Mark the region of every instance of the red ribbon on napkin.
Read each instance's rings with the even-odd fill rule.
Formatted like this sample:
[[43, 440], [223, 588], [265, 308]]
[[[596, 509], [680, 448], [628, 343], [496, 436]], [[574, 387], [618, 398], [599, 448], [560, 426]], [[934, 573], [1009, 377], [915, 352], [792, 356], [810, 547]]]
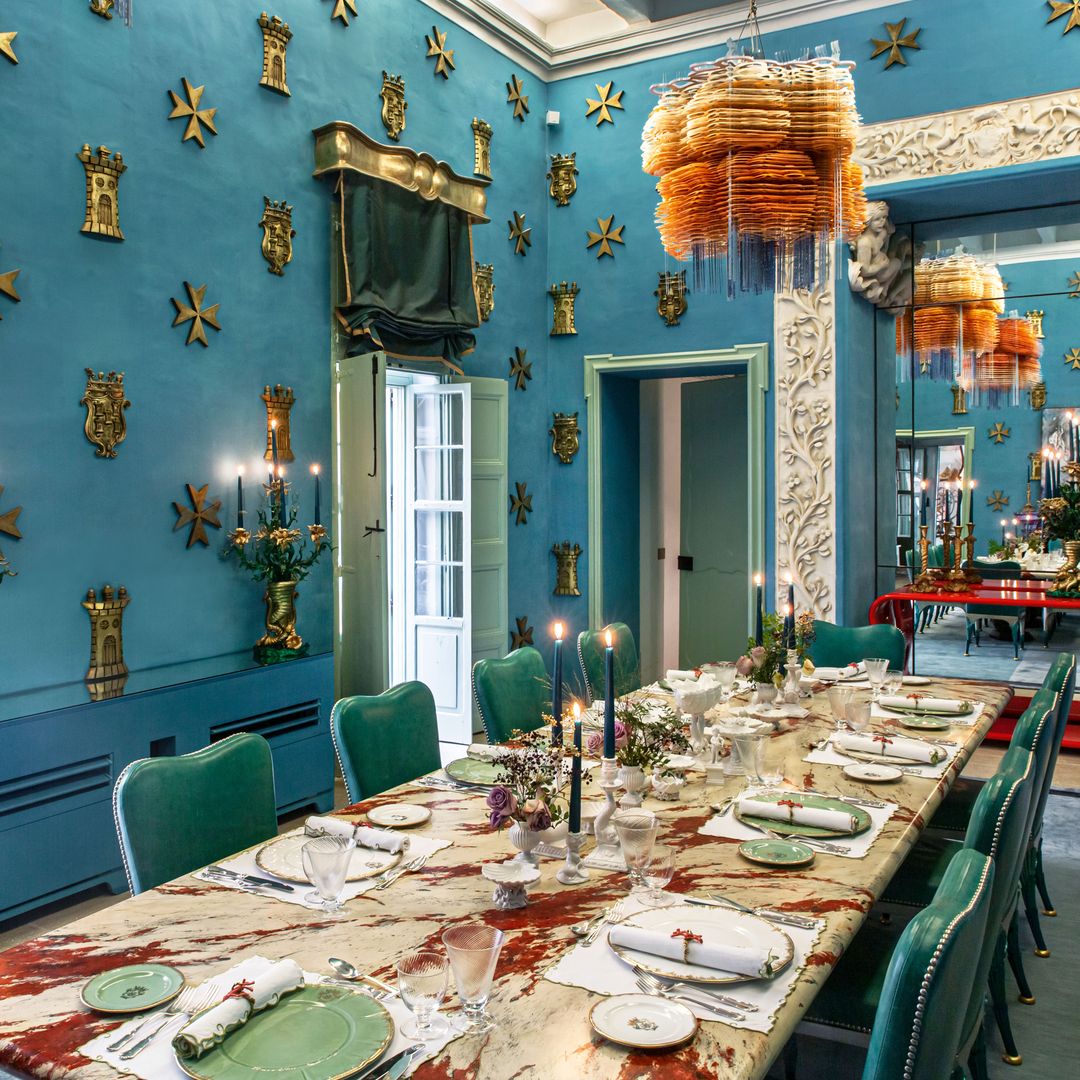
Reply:
[[250, 1003], [254, 1007], [255, 1003], [255, 999], [253, 991], [255, 983], [251, 980], [241, 980], [233, 985], [227, 994], [224, 994], [223, 1001], [233, 998], [242, 998]]
[[783, 806], [789, 808], [789, 822], [794, 824], [794, 808], [803, 808], [803, 803], [790, 799], [783, 799], [785, 800], [780, 800], [775, 804], [778, 806]]
[[677, 938], [683, 938], [683, 949], [684, 954], [683, 959], [683, 963], [689, 963], [689, 945], [693, 942], [703, 945], [703, 940], [702, 936], [690, 930], [677, 929], [670, 935], [672, 939]]

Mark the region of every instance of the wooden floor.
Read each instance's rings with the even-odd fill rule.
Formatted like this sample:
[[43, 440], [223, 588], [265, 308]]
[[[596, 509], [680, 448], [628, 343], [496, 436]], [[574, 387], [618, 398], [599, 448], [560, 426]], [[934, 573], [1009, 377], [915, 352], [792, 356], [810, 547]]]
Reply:
[[[126, 898], [128, 893], [116, 895], [102, 892], [70, 900], [58, 902], [23, 919], [0, 923], [0, 951], [84, 917]], [[1055, 773], [1054, 788], [1080, 791], [1080, 751], [1064, 751], [1059, 757]], [[964, 773], [983, 778], [992, 776], [1007, 747], [1003, 744], [977, 748]], [[335, 807], [345, 806], [347, 801], [343, 783], [338, 779], [335, 786]], [[293, 828], [307, 816], [306, 812], [281, 823], [279, 831], [283, 832]], [[448, 759], [460, 753], [447, 748], [442, 757]]]

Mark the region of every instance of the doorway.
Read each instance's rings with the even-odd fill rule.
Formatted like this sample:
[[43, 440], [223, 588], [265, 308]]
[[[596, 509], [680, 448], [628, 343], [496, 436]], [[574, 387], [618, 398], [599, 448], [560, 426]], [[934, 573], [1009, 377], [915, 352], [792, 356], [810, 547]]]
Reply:
[[761, 344], [700, 353], [628, 357], [585, 357], [589, 462], [589, 554], [588, 573], [590, 625], [597, 626], [616, 619], [628, 622], [637, 637], [644, 681], [660, 676], [666, 668], [739, 655], [751, 630], [752, 573], [765, 565], [765, 394], [769, 385], [767, 345]]

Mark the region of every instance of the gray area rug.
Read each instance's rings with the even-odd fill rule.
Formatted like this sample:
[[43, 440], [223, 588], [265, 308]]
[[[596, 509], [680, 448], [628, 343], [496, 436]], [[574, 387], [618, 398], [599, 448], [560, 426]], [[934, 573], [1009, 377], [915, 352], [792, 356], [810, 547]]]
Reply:
[[[1036, 958], [1023, 914], [1020, 920], [1025, 969], [1037, 1001], [1033, 1007], [1015, 1001], [1015, 984], [1008, 973], [1006, 985], [1011, 996], [1010, 1017], [1023, 1064], [1019, 1069], [1002, 1062], [1000, 1040], [991, 1016], [986, 1026], [990, 1036], [990, 1075], [993, 1080], [1059, 1080], [1080, 1075], [1080, 977], [1080, 856], [1076, 842], [1080, 834], [1080, 797], [1057, 793], [1049, 798], [1044, 821], [1044, 858], [1049, 891], [1059, 916], [1040, 920], [1051, 954], [1049, 958]], [[799, 1080], [860, 1080], [865, 1052], [852, 1046], [799, 1036]], [[784, 1075], [780, 1062], [774, 1064], [768, 1076], [777, 1080]]]

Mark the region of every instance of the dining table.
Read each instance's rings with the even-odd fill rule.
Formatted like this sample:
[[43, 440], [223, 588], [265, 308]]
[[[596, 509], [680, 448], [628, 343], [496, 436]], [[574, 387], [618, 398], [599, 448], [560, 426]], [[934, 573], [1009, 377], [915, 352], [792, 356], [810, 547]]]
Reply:
[[[755, 1080], [764, 1076], [861, 925], [1012, 693], [1006, 685], [936, 678], [919, 692], [984, 703], [976, 721], [947, 732], [958, 748], [940, 778], [905, 774], [890, 784], [857, 783], [838, 766], [804, 760], [835, 727], [822, 684], [802, 701], [807, 717], [781, 721], [768, 737], [789, 788], [896, 803], [896, 807], [861, 859], [819, 852], [809, 867], [773, 869], [750, 863], [739, 852], [737, 839], [701, 834], [719, 800], [738, 794], [746, 780], [692, 769], [678, 801], [659, 801], [648, 792], [644, 807], [659, 815], [661, 840], [677, 850], [677, 868], [668, 892], [699, 896], [715, 892], [747, 905], [820, 918], [820, 932], [766, 1031], [747, 1030], [719, 1020], [703, 1020], [691, 1041], [669, 1050], [645, 1052], [612, 1044], [592, 1031], [589, 1012], [601, 995], [544, 978], [547, 971], [577, 945], [570, 926], [605, 911], [628, 892], [626, 872], [593, 868], [583, 884], [563, 885], [555, 879], [562, 862], [543, 858], [526, 907], [498, 911], [480, 865], [513, 856], [506, 832], [490, 828], [484, 790], [426, 787], [420, 778], [336, 812], [359, 823], [374, 808], [400, 802], [422, 804], [432, 811], [426, 823], [411, 832], [451, 841], [418, 870], [402, 876], [389, 888], [356, 896], [339, 916], [231, 888], [186, 875], [0, 953], [0, 1064], [20, 1076], [109, 1080], [118, 1075], [110, 1066], [82, 1055], [79, 1047], [118, 1024], [118, 1017], [94, 1013], [80, 1001], [80, 989], [92, 976], [120, 965], [153, 962], [175, 965], [192, 984], [214, 975], [247, 955], [296, 960], [305, 970], [330, 973], [328, 957], [344, 957], [361, 970], [393, 983], [397, 958], [411, 949], [441, 949], [441, 932], [460, 923], [483, 921], [507, 934], [489, 1006], [498, 1026], [484, 1035], [461, 1035], [414, 1069], [418, 1080], [496, 1080], [569, 1077], [629, 1080]], [[600, 794], [595, 783], [585, 791], [589, 802]], [[457, 1006], [452, 993], [443, 1010]]]

